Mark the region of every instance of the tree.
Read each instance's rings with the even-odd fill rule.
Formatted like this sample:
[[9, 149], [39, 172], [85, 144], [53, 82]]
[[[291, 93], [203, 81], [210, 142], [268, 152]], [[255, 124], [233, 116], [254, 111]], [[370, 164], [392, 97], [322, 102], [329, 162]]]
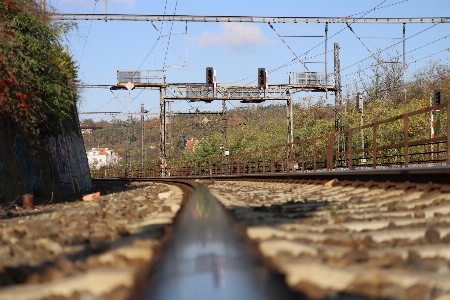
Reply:
[[0, 51], [0, 115], [12, 121], [26, 133], [30, 139], [37, 139], [42, 135], [46, 136], [51, 135], [61, 130], [60, 122], [70, 117], [70, 112], [79, 97], [74, 82], [77, 76], [77, 68], [71, 56], [67, 53], [59, 42], [60, 38], [72, 28], [72, 23], [51, 23], [49, 13], [40, 10], [39, 4], [33, 0], [8, 0], [0, 2]]

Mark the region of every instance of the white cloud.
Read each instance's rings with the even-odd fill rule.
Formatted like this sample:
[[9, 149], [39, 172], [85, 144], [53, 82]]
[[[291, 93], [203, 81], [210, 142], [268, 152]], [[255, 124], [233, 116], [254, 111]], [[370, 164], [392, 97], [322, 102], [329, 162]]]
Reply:
[[254, 48], [257, 45], [270, 45], [275, 43], [275, 41], [267, 39], [262, 32], [259, 26], [255, 24], [227, 23], [223, 23], [222, 26], [221, 31], [217, 33], [213, 33], [209, 31], [205, 31], [199, 36], [193, 38], [199, 47], [205, 47], [209, 46], [216, 47], [226, 47], [236, 49]]

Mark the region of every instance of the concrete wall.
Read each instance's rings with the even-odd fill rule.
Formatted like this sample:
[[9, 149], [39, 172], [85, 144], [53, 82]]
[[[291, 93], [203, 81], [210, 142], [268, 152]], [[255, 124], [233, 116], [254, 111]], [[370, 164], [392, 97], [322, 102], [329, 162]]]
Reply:
[[64, 133], [43, 139], [36, 143], [30, 143], [20, 129], [15, 127], [9, 120], [0, 119], [0, 202], [8, 202], [25, 193], [32, 193], [36, 196], [49, 196], [53, 192], [57, 197], [69, 193], [83, 193], [92, 187], [91, 179], [83, 140], [81, 134], [77, 115], [74, 108], [72, 120], [67, 121], [60, 124]]

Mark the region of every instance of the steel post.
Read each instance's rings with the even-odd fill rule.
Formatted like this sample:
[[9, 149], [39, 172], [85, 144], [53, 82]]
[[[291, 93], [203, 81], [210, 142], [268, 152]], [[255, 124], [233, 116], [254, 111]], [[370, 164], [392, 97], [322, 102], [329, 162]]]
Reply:
[[329, 134], [328, 137], [327, 157], [327, 170], [331, 171], [333, 168], [333, 160], [332, 162], [333, 156], [333, 134]]
[[447, 126], [446, 131], [447, 143], [447, 147], [446, 152], [447, 150], [446, 157], [447, 166], [450, 166], [450, 141], [449, 137], [450, 129], [450, 102], [447, 102], [446, 108], [447, 110]]
[[328, 37], [328, 21], [325, 25], [325, 38], [324, 42], [325, 46], [324, 59], [325, 77], [325, 87], [326, 85], [325, 92], [325, 98], [328, 99], [328, 88], [327, 90], [328, 84], [328, 80], [327, 65], [327, 61]]
[[167, 165], [166, 160], [166, 115], [165, 98], [164, 100], [165, 92], [165, 87], [161, 87], [160, 90], [160, 162], [161, 176], [164, 177], [166, 176], [166, 169]]
[[377, 137], [376, 139], [377, 133], [377, 125], [374, 125], [373, 130], [373, 161], [372, 165], [373, 169], [376, 169], [377, 163]]
[[222, 139], [223, 155], [226, 156], [229, 154], [228, 151], [227, 132], [227, 111], [226, 100], [222, 100]]
[[306, 171], [305, 170], [305, 165], [304, 150], [304, 142], [302, 139], [301, 143], [302, 155], [302, 172]]
[[274, 156], [273, 152], [273, 148], [269, 149], [271, 150], [271, 171], [272, 173], [275, 172]]
[[317, 138], [314, 138], [313, 158], [314, 162], [313, 160], [313, 167], [315, 172], [317, 169], [317, 160], [316, 162], [317, 156], [317, 142], [316, 144]]
[[353, 148], [352, 141], [353, 130], [349, 130], [348, 147], [348, 169], [351, 170], [352, 170], [352, 159], [353, 154], [352, 149]]
[[409, 121], [408, 116], [406, 113], [404, 116], [404, 164], [405, 168], [407, 168], [409, 159], [408, 156], [409, 155], [408, 150], [408, 137]]
[[[340, 61], [339, 50], [340, 48], [338, 43], [334, 43], [334, 59], [335, 93], [335, 132], [339, 132], [343, 130], [343, 124], [342, 103], [341, 85], [340, 66]], [[344, 144], [345, 142], [342, 134], [338, 134], [337, 139], [336, 152], [340, 152], [344, 151]], [[339, 160], [339, 157], [335, 158]]]
[[404, 99], [406, 100], [406, 62], [406, 41], [406, 35], [405, 37], [406, 29], [406, 23], [403, 23], [403, 40], [402, 38], [403, 46], [403, 76], [404, 94]]
[[145, 157], [144, 144], [145, 132], [144, 113], [145, 113], [144, 104], [141, 104], [141, 169], [143, 172], [144, 168]]

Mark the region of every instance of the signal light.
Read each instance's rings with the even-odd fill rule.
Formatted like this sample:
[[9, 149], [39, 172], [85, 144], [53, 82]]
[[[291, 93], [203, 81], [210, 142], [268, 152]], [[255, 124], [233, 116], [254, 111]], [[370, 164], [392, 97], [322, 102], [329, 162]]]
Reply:
[[214, 83], [214, 79], [213, 81], [214, 76], [214, 72], [212, 67], [207, 67], [206, 70], [206, 85], [209, 87], [213, 87]]
[[266, 73], [265, 68], [258, 68], [258, 87], [264, 89], [266, 88]]
[[434, 105], [438, 105], [441, 104], [441, 90], [439, 89], [435, 90], [434, 91]]

